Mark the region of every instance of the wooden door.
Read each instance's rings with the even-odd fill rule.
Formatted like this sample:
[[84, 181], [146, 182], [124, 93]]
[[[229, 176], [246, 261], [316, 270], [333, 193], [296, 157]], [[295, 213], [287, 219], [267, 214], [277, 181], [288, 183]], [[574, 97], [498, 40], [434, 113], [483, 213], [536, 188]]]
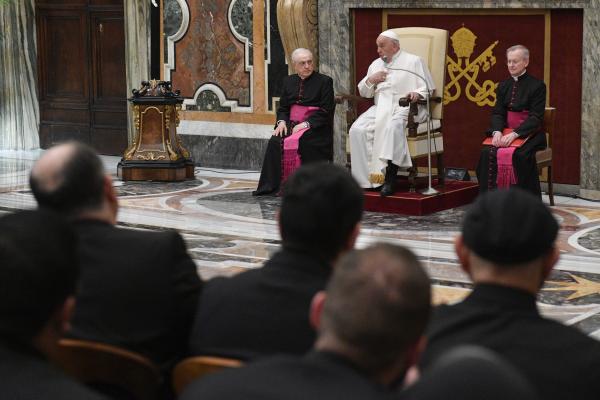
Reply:
[[45, 149], [56, 143], [68, 140], [75, 140], [90, 144], [102, 154], [121, 154], [127, 146], [127, 134], [126, 99], [124, 22], [122, 0], [63, 0], [52, 2], [38, 0], [36, 6], [38, 41], [38, 79], [40, 102], [40, 146]]
[[99, 11], [90, 13], [91, 28], [91, 69], [92, 73], [90, 106], [91, 114], [91, 130], [90, 135], [91, 143], [101, 154], [120, 154], [127, 148], [127, 115], [126, 111], [127, 103], [127, 92], [126, 88], [124, 19], [122, 11]]

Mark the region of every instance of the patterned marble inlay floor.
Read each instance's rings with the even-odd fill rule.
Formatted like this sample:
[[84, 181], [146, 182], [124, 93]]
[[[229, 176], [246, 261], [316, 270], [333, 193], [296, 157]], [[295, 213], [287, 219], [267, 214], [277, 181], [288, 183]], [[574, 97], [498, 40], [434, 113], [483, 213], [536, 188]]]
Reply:
[[[250, 192], [256, 187], [257, 173], [242, 171], [225, 171], [196, 168], [196, 179], [178, 183], [128, 182], [114, 181], [120, 198], [119, 225], [141, 229], [177, 229], [182, 233], [201, 276], [206, 279], [219, 275], [231, 275], [250, 268], [259, 268], [268, 257], [279, 248], [280, 242], [275, 216], [281, 200], [276, 197], [253, 197]], [[582, 200], [559, 196], [552, 211], [561, 225], [558, 242], [561, 253], [560, 261], [542, 290], [538, 300], [540, 308], [545, 315], [575, 326], [600, 340], [600, 204]], [[364, 247], [375, 242], [388, 242], [402, 244], [412, 249], [426, 265], [434, 286], [434, 299], [435, 303], [457, 301], [468, 293], [472, 285], [457, 263], [453, 248], [453, 240], [458, 231], [464, 211], [463, 207], [422, 217], [412, 217], [366, 212], [357, 246]], [[29, 170], [35, 157], [19, 158], [0, 154], [0, 208], [2, 212], [35, 207], [27, 182]], [[108, 171], [115, 171], [117, 157], [103, 157]]]

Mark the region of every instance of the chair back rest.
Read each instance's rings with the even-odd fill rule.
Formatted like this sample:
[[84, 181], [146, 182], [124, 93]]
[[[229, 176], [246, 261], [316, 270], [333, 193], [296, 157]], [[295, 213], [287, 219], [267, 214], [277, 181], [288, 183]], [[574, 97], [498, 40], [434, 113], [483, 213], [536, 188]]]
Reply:
[[556, 108], [552, 107], [545, 107], [544, 118], [542, 128], [543, 131], [546, 135], [547, 143], [548, 147], [551, 147], [552, 137], [554, 132], [555, 124], [555, 120]]
[[84, 384], [94, 387], [113, 388], [126, 393], [136, 399], [143, 400], [151, 400], [159, 398], [161, 383], [161, 375], [157, 366], [151, 361], [142, 355], [111, 345], [86, 340], [66, 339], [60, 339], [58, 353], [52, 356], [52, 360], [62, 368], [65, 372]]
[[180, 395], [184, 388], [193, 381], [201, 377], [225, 369], [239, 367], [244, 363], [241, 360], [229, 358], [210, 356], [196, 356], [184, 359], [176, 365], [173, 371], [173, 387], [177, 395]]
[[[422, 27], [407, 27], [393, 29], [394, 32], [400, 36], [400, 48], [403, 50], [421, 57], [428, 67], [435, 85], [434, 95], [443, 99], [446, 71], [446, 64], [448, 37], [448, 31], [441, 29]], [[443, 115], [443, 102], [431, 102], [431, 112], [432, 118], [438, 119], [442, 119]]]

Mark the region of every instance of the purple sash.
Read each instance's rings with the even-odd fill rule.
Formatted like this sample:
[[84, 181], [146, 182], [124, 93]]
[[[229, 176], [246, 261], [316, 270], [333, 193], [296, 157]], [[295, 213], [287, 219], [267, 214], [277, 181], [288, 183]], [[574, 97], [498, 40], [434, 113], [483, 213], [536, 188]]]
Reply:
[[[300, 156], [298, 153], [299, 141], [302, 136], [309, 128], [301, 128], [291, 135], [284, 138], [283, 142], [282, 161], [282, 183], [284, 183], [287, 179], [301, 164]], [[307, 120], [315, 111], [320, 109], [319, 107], [311, 106], [304, 106], [295, 104], [291, 106], [290, 117], [291, 125], [294, 126]]]
[[[499, 189], [506, 189], [517, 183], [517, 178], [513, 167], [512, 160], [516, 147], [503, 147], [497, 149], [497, 177], [496, 184]], [[527, 110], [519, 112], [508, 111], [507, 120], [507, 127], [513, 129], [518, 127], [528, 118], [528, 111]]]

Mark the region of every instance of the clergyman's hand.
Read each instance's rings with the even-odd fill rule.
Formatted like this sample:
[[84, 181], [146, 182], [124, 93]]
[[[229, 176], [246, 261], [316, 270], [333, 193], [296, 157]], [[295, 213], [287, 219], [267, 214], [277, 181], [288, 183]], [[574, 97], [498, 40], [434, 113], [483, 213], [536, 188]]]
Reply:
[[518, 137], [518, 134], [514, 131], [509, 134], [503, 136], [500, 140], [501, 146], [499, 147], [509, 147], [512, 142]]
[[502, 132], [496, 131], [493, 134], [492, 141], [492, 145], [495, 147], [501, 147]]
[[275, 129], [273, 135], [276, 136], [282, 136], [286, 134], [287, 134], [287, 127], [285, 121], [280, 121], [276, 128]]

